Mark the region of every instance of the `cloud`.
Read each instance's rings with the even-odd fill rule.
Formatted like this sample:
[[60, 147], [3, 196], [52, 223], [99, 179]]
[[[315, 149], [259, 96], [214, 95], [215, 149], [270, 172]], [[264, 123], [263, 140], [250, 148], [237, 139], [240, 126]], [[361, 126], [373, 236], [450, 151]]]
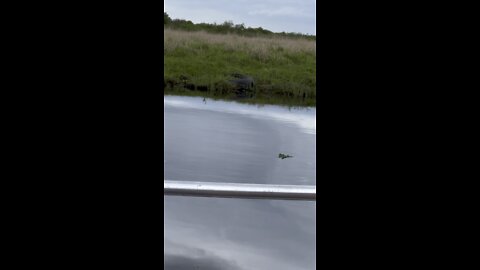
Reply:
[[237, 24], [243, 23], [248, 27], [261, 27], [276, 32], [294, 32], [315, 34], [315, 0], [243, 0], [234, 1], [212, 0], [197, 1], [189, 0], [164, 0], [165, 6], [165, 11], [173, 18], [190, 20], [196, 23], [202, 22], [211, 23], [215, 22], [220, 23], [230, 20]]
[[247, 13], [250, 15], [257, 15], [276, 16], [282, 16], [301, 17], [305, 17], [309, 15], [308, 13], [300, 9], [292, 7], [279, 7], [281, 8], [274, 9], [270, 9], [254, 10]]
[[198, 269], [221, 270], [241, 270], [234, 261], [227, 260], [204, 249], [189, 246], [181, 244], [164, 239], [164, 245], [168, 245], [169, 252], [164, 255], [164, 268], [168, 270], [171, 269], [179, 270], [188, 269]]
[[198, 269], [221, 270], [239, 270], [240, 268], [230, 262], [217, 257], [210, 256], [197, 257], [193, 257], [178, 255], [164, 255], [164, 268], [168, 270], [185, 270]]

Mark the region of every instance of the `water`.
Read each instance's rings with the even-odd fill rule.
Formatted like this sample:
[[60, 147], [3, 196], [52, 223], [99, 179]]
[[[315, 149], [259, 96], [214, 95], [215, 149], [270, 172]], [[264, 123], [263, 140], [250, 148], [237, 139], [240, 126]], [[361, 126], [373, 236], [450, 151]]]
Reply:
[[[165, 150], [164, 157], [165, 179], [179, 180], [246, 183], [295, 184], [316, 185], [316, 109], [291, 109], [274, 106], [256, 106], [192, 97], [165, 96]], [[178, 197], [166, 196], [165, 201], [165, 222], [164, 255], [166, 269], [315, 269], [316, 231], [315, 202]], [[278, 159], [278, 153], [290, 154], [294, 158]]]

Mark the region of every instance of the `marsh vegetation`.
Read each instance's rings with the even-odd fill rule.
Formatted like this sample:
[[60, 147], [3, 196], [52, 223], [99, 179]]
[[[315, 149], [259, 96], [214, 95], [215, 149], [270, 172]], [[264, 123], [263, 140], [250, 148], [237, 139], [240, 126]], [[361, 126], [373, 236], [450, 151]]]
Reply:
[[[253, 103], [284, 104], [306, 106], [316, 106], [316, 41], [311, 39], [299, 37], [288, 37], [280, 35], [266, 35], [248, 36], [235, 33], [218, 34], [205, 31], [189, 31], [172, 29], [167, 26], [164, 30], [164, 94], [195, 95], [216, 98], [235, 99]], [[245, 87], [231, 82], [239, 73], [253, 78], [254, 82], [251, 87]]]

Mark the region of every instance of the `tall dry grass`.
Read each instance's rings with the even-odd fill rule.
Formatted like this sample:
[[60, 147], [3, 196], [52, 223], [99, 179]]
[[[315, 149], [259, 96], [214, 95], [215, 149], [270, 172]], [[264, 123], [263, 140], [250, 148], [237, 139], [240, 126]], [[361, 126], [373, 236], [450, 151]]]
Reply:
[[190, 32], [164, 28], [164, 46], [165, 54], [172, 51], [179, 47], [193, 47], [199, 44], [220, 45], [226, 50], [239, 51], [244, 51], [250, 54], [261, 55], [269, 54], [273, 51], [280, 51], [284, 50], [287, 52], [296, 53], [303, 52], [316, 55], [316, 41], [278, 37], [266, 38], [268, 37], [249, 37], [232, 34], [218, 34], [208, 33], [204, 31]]
[[[164, 28], [164, 76], [166, 91], [180, 91], [196, 89], [201, 86], [203, 90], [197, 93], [216, 95], [235, 95], [235, 90], [228, 83], [233, 73], [247, 74], [256, 80], [254, 94], [256, 100], [264, 98], [270, 100], [300, 100], [304, 103], [315, 104], [316, 90], [316, 41], [307, 39], [283, 37], [248, 37], [235, 34], [217, 34], [197, 31], [191, 32]], [[190, 88], [186, 88], [186, 80], [188, 83]]]

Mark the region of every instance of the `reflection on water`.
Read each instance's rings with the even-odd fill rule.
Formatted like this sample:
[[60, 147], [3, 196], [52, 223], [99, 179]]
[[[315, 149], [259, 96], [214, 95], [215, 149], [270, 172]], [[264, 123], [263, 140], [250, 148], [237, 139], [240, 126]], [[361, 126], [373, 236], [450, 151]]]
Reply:
[[[198, 98], [166, 96], [164, 100], [165, 108], [165, 179], [178, 180], [250, 183], [299, 184], [316, 185], [315, 139], [316, 129], [314, 108], [297, 110], [273, 106], [256, 106]], [[165, 197], [165, 269], [311, 269], [315, 267], [315, 202], [309, 202], [177, 197]], [[278, 159], [279, 152], [294, 156], [287, 159]]]
[[305, 133], [316, 134], [316, 107], [297, 108], [293, 109], [284, 107], [269, 105], [247, 105], [234, 102], [218, 101], [209, 99], [201, 98], [170, 96], [164, 96], [164, 103], [165, 107], [171, 107], [197, 109], [199, 109], [227, 113], [231, 113], [245, 115], [252, 117], [269, 119], [283, 121], [298, 125]]

